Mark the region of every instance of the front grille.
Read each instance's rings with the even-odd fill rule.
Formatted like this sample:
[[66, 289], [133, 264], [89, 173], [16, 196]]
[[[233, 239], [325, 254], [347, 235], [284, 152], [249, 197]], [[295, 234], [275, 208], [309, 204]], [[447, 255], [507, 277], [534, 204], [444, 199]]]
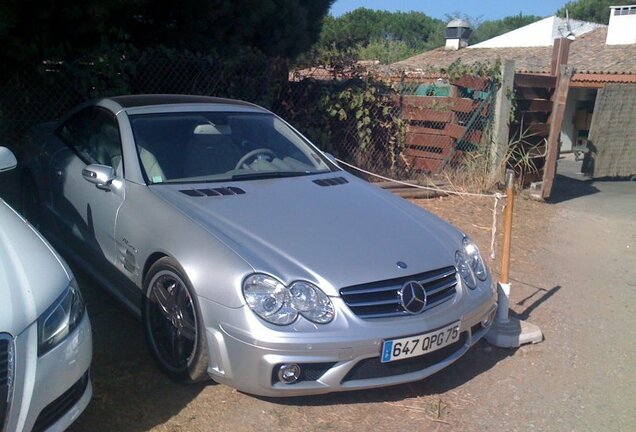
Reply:
[[39, 432], [47, 429], [57, 421], [73, 407], [80, 399], [84, 393], [88, 384], [89, 376], [89, 371], [87, 371], [76, 383], [59, 397], [44, 408], [36, 420], [32, 432]]
[[362, 318], [379, 318], [410, 315], [402, 305], [400, 299], [400, 290], [407, 281], [417, 281], [422, 285], [427, 295], [427, 304], [423, 312], [455, 297], [457, 281], [455, 268], [450, 266], [428, 272], [410, 276], [348, 287], [340, 289], [340, 294], [347, 305], [354, 313]]
[[466, 341], [467, 335], [464, 331], [460, 336], [459, 340], [445, 347], [431, 353], [416, 357], [386, 363], [382, 363], [380, 357], [369, 358], [360, 361], [351, 369], [342, 381], [343, 382], [367, 379], [381, 378], [401, 375], [419, 371], [432, 366], [448, 358], [462, 348]]
[[4, 431], [5, 423], [7, 419], [11, 399], [12, 387], [13, 383], [14, 365], [15, 364], [14, 357], [13, 340], [8, 334], [0, 334], [0, 431]]

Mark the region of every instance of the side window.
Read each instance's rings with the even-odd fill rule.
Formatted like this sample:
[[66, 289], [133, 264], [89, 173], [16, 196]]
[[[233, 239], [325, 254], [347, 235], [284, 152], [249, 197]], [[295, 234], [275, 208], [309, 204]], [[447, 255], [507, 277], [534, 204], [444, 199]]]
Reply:
[[91, 109], [85, 109], [75, 114], [59, 127], [56, 132], [63, 142], [73, 149], [78, 156], [87, 163], [96, 163], [91, 158], [88, 151], [88, 146], [90, 134], [90, 130], [92, 111]]
[[118, 175], [123, 175], [123, 171], [121, 144], [118, 126], [115, 118], [109, 111], [96, 107], [91, 107], [79, 112], [69, 119], [59, 128], [57, 132], [61, 139], [86, 163], [95, 163], [114, 167]]

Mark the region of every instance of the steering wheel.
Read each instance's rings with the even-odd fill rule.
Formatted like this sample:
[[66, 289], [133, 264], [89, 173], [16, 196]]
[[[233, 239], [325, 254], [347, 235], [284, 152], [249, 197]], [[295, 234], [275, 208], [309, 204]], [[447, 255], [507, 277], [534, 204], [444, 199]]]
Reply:
[[235, 167], [235, 169], [239, 169], [245, 165], [252, 159], [256, 159], [257, 156], [262, 155], [269, 155], [272, 159], [276, 157], [276, 154], [272, 150], [265, 148], [259, 148], [249, 152], [240, 158]]

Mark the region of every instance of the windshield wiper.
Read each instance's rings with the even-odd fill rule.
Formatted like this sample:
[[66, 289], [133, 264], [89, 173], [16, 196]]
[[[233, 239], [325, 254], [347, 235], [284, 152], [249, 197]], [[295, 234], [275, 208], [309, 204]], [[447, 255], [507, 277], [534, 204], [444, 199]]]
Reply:
[[275, 178], [292, 177], [303, 176], [311, 174], [310, 172], [303, 172], [293, 171], [289, 172], [285, 171], [260, 171], [262, 172], [245, 173], [232, 175], [231, 180], [241, 180], [262, 179]]

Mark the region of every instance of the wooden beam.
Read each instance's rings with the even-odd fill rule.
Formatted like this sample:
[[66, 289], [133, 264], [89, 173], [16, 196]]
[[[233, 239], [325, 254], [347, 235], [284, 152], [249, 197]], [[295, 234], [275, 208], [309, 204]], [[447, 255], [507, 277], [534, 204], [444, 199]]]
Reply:
[[411, 146], [432, 147], [444, 147], [444, 148], [453, 146], [454, 141], [451, 137], [439, 135], [417, 134], [407, 134], [405, 140], [406, 144]]
[[518, 111], [517, 117], [519, 121], [523, 120], [524, 125], [529, 125], [535, 123], [549, 123], [549, 112], [526, 112]]
[[536, 87], [546, 89], [550, 89], [555, 88], [556, 84], [556, 77], [549, 75], [525, 74], [516, 74], [515, 76], [514, 83], [515, 87], [526, 88], [531, 88]]
[[528, 125], [526, 131], [529, 134], [540, 136], [548, 136], [550, 131], [550, 125], [547, 123], [533, 123], [535, 124]]
[[458, 139], [462, 137], [466, 132], [466, 127], [464, 126], [459, 125], [455, 123], [448, 123], [445, 129], [447, 135], [455, 139]]
[[570, 88], [577, 88], [596, 89], [600, 89], [604, 87], [606, 83], [605, 82], [589, 81], [572, 81], [570, 84]]
[[444, 164], [444, 159], [416, 158], [414, 158], [412, 162], [412, 166], [417, 170], [432, 172], [436, 172], [440, 171]]
[[542, 187], [541, 195], [544, 200], [550, 197], [552, 187], [556, 171], [556, 165], [559, 148], [559, 140], [563, 122], [566, 102], [569, 90], [569, 86], [571, 75], [571, 71], [567, 69], [565, 65], [562, 65], [559, 74], [559, 79], [554, 96], [554, 104], [550, 120], [550, 131], [547, 146], [547, 155], [544, 167]]
[[443, 111], [444, 110], [422, 109], [416, 107], [405, 105], [402, 110], [402, 118], [405, 120], [419, 121], [440, 122], [444, 123], [453, 122], [455, 118], [454, 112], [449, 110]]
[[551, 97], [551, 93], [550, 89], [546, 88], [524, 87], [515, 88], [515, 95], [517, 100], [528, 99], [526, 100], [539, 99], [549, 100]]
[[530, 112], [551, 112], [553, 104], [550, 100], [539, 99], [529, 100], [523, 100], [517, 99], [517, 109], [521, 111]]
[[427, 96], [419, 96], [407, 95], [402, 97], [402, 101], [403, 105], [422, 109], [430, 109], [438, 111], [449, 111], [453, 108], [454, 102], [454, 98], [447, 97]]
[[[407, 135], [412, 134], [423, 134], [436, 135], [449, 136], [448, 127], [451, 123], [443, 123], [442, 126], [446, 126], [441, 128], [429, 127], [421, 125], [414, 124], [408, 124], [406, 131]], [[438, 125], [439, 123], [432, 122]]]
[[569, 52], [571, 40], [564, 37], [554, 40], [552, 57], [551, 62], [551, 74], [558, 77], [562, 65], [567, 65], [569, 56]]
[[451, 97], [427, 96], [415, 96], [410, 95], [406, 96], [403, 96], [402, 101], [403, 105], [422, 109], [431, 109], [437, 111], [453, 111], [466, 113], [470, 113], [478, 107], [479, 103], [480, 102], [469, 98]]
[[451, 81], [451, 84], [461, 87], [468, 88], [475, 90], [484, 90], [489, 83], [488, 79], [471, 75], [465, 75]]

